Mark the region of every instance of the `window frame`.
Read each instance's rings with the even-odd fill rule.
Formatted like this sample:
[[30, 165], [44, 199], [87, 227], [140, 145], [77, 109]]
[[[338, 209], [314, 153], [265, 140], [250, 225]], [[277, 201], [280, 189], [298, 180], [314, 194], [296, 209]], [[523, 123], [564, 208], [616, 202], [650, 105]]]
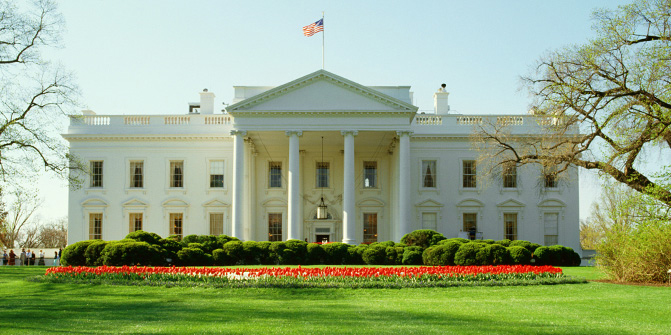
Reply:
[[[430, 229], [436, 231], [438, 231], [438, 225], [439, 213], [435, 211], [424, 211], [422, 212], [421, 213], [421, 220], [422, 228], [420, 229]], [[425, 217], [426, 214], [430, 214], [434, 215], [433, 227], [426, 227], [425, 222], [426, 222]]]
[[[378, 212], [364, 212], [362, 214], [363, 222], [362, 220], [363, 225], [362, 230], [363, 236], [362, 243], [371, 243], [378, 242], [379, 238], [379, 216], [380, 216]], [[370, 217], [374, 216], [375, 219], [374, 226], [367, 226], [369, 223], [366, 216]], [[372, 232], [367, 232], [367, 228], [374, 228]]]
[[[88, 229], [89, 227], [89, 240], [102, 240], [103, 233], [104, 213], [102, 212], [89, 212]], [[97, 226], [95, 219], [99, 219]]]
[[[144, 159], [128, 159], [128, 166], [129, 176], [128, 180], [129, 182], [128, 188], [136, 190], [145, 188], [144, 176], [145, 168]], [[136, 163], [141, 163], [141, 175], [140, 182], [141, 186], [134, 186], [137, 184], [135, 179], [134, 179], [137, 175], [133, 169], [133, 164], [138, 164]]]
[[[186, 164], [184, 159], [168, 159], [168, 188], [173, 189], [185, 189], [185, 176]], [[175, 186], [177, 179], [173, 173], [173, 163], [181, 163], [181, 177], [179, 180], [182, 184], [179, 186]]]
[[[507, 164], [502, 167], [502, 188], [509, 190], [518, 188], [518, 181], [517, 164]], [[477, 174], [477, 169], [476, 172]]]
[[[283, 222], [284, 216], [282, 212], [267, 212], [267, 223], [268, 241], [272, 242], [277, 241], [284, 241], [283, 237], [284, 233], [283, 228]], [[277, 219], [279, 216], [279, 222]], [[271, 219], [275, 219], [272, 222]]]
[[[217, 211], [211, 211], [213, 212], [208, 212], [208, 216], [209, 230], [210, 235], [222, 235], [224, 234], [225, 224], [225, 214], [222, 210], [221, 212]], [[215, 223], [213, 221], [213, 216], [217, 215], [215, 216], [221, 216], [221, 222], [220, 233], [217, 233], [214, 228], [220, 228], [218, 227], [214, 227]]]
[[[377, 160], [371, 160], [362, 162], [363, 170], [362, 188], [367, 189], [378, 189], [379, 187], [379, 180], [378, 173], [379, 169], [378, 168], [379, 164]], [[371, 170], [367, 168], [367, 164], [371, 164], [371, 162], [374, 166], [373, 179], [373, 185], [366, 186], [367, 175], [367, 171]]]
[[[477, 189], [477, 160], [470, 158], [466, 159], [460, 159], [460, 169], [461, 179], [460, 188], [464, 190], [473, 190]], [[473, 162], [473, 168], [472, 166], [473, 173], [466, 174], [466, 168], [465, 164], [468, 162]], [[467, 176], [472, 178], [470, 185], [472, 184], [472, 186], [466, 186]]]
[[[518, 234], [519, 218], [519, 212], [503, 212], [503, 238], [511, 240], [511, 241], [518, 240], [519, 232]], [[509, 225], [508, 227], [509, 222], [512, 223], [512, 233], [509, 233]], [[512, 217], [514, 218], [514, 222], [507, 220]]]
[[[315, 161], [315, 189], [330, 189], [331, 185], [331, 177], [330, 179], [331, 171], [330, 167], [332, 162], [325, 160], [323, 161]], [[325, 169], [322, 166], [320, 169], [320, 164], [324, 164], [326, 167], [326, 173], [324, 174], [325, 178], [326, 184], [325, 186], [320, 184], [320, 181], [322, 181], [322, 175], [320, 172]]]
[[[431, 190], [438, 190], [438, 178], [437, 180], [438, 175], [437, 171], [438, 169], [438, 159], [434, 158], [422, 158], [420, 161], [420, 189]], [[431, 176], [433, 182], [433, 186], [426, 186], [426, 183], [425, 183], [427, 175], [425, 173], [425, 162], [429, 163], [433, 163], [433, 168]]]
[[[176, 235], [180, 236], [180, 238], [184, 238], [184, 218], [185, 216], [183, 212], [170, 212], [169, 215], [169, 236]], [[179, 223], [180, 221], [179, 233], [177, 233], [177, 228], [175, 224], [176, 223], [178, 218], [177, 217], [179, 214]]]
[[[130, 212], [128, 213], [129, 223], [129, 233], [144, 229], [144, 213], [142, 212]], [[140, 224], [140, 229], [137, 229], [137, 220], [139, 214]]]
[[[225, 180], [226, 174], [226, 161], [223, 159], [207, 159], [207, 173], [208, 177], [207, 184], [209, 189], [218, 190], [222, 190], [226, 188], [226, 184]], [[213, 174], [212, 171], [213, 170], [212, 165], [214, 163], [221, 163], [221, 181], [220, 179], [221, 186], [213, 186], [213, 176], [219, 176], [219, 174]]]
[[[105, 184], [104, 181], [104, 160], [100, 159], [89, 160], [89, 189], [103, 189]], [[93, 167], [94, 163], [100, 163], [100, 174], [95, 174], [96, 168]], [[99, 179], [95, 177], [99, 175]], [[99, 185], [95, 182], [98, 181]]]
[[[283, 161], [279, 160], [273, 161], [268, 160], [267, 163], [267, 180], [268, 184], [267, 184], [269, 189], [284, 189], [283, 164], [284, 166]], [[273, 173], [273, 168], [272, 164], [274, 163], [279, 164], [279, 186], [273, 186], [273, 178], [272, 171]]]

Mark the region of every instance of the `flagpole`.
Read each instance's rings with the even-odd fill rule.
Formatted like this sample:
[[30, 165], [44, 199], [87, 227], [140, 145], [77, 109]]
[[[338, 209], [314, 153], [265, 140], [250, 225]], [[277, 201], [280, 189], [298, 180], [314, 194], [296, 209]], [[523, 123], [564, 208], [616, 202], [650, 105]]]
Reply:
[[325, 41], [325, 34], [324, 17], [324, 10], [322, 13], [322, 25], [324, 26], [322, 32], [322, 69], [326, 68], [325, 67], [324, 54], [325, 44], [324, 39]]

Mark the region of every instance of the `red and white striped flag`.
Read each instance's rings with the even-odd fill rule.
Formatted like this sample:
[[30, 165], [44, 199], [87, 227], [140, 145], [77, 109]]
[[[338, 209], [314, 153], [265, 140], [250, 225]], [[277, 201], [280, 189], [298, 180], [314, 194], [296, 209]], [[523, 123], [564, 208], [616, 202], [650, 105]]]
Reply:
[[308, 37], [309, 37], [315, 34], [324, 30], [323, 19], [323, 18], [309, 25], [303, 27], [303, 34]]

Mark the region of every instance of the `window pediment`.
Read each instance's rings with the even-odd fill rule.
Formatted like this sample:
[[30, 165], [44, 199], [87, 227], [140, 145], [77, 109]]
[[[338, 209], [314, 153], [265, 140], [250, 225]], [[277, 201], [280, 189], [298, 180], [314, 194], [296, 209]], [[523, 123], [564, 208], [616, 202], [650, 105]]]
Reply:
[[359, 207], [384, 207], [384, 202], [383, 202], [380, 200], [373, 198], [367, 198], [362, 200], [356, 205]]
[[457, 206], [458, 207], [484, 207], [484, 203], [476, 199], [471, 199], [473, 198], [469, 199], [465, 199], [458, 203]]
[[416, 204], [415, 206], [418, 207], [443, 207], [444, 205], [435, 201], [431, 199], [428, 199], [426, 200]]
[[83, 201], [81, 204], [82, 207], [107, 207], [108, 205], [106, 201], [102, 199], [98, 198], [93, 198]]
[[262, 206], [265, 207], [287, 207], [287, 201], [281, 198], [270, 198], [262, 203]]
[[147, 207], [150, 206], [146, 203], [136, 198], [134, 198], [122, 204], [123, 207]]
[[538, 206], [541, 207], [566, 207], [566, 204], [562, 201], [558, 199], [547, 199], [538, 203]]
[[190, 205], [184, 201], [180, 199], [174, 198], [164, 201], [162, 204], [163, 207], [187, 207]]
[[204, 207], [230, 207], [230, 205], [221, 201], [217, 199], [213, 199], [213, 200], [207, 202], [202, 205]]
[[527, 206], [523, 203], [514, 199], [509, 199], [505, 201], [498, 204], [497, 203], [497, 207], [523, 207]]

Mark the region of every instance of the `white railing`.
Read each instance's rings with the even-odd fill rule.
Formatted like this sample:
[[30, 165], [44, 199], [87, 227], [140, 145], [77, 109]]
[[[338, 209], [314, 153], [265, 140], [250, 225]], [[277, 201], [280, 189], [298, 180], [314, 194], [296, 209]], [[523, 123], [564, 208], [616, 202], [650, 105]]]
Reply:
[[125, 116], [124, 119], [124, 124], [127, 125], [149, 125], [150, 120], [150, 116]]
[[164, 119], [164, 124], [169, 125], [188, 125], [190, 121], [190, 117], [188, 116], [165, 116]]
[[205, 124], [208, 125], [230, 125], [231, 123], [231, 117], [226, 115], [218, 115], [214, 116], [205, 116]]
[[483, 118], [478, 116], [461, 116], [456, 118], [456, 123], [459, 125], [481, 125], [483, 122]]
[[417, 125], [442, 125], [442, 116], [434, 115], [418, 115], [416, 116], [415, 117], [415, 121]]
[[110, 117], [108, 116], [83, 116], [81, 120], [82, 123], [87, 125], [96, 126], [102, 126], [109, 125], [110, 123]]
[[497, 124], [505, 126], [512, 125], [523, 125], [524, 123], [524, 118], [521, 116], [501, 116], [496, 118], [498, 119], [496, 120]]

